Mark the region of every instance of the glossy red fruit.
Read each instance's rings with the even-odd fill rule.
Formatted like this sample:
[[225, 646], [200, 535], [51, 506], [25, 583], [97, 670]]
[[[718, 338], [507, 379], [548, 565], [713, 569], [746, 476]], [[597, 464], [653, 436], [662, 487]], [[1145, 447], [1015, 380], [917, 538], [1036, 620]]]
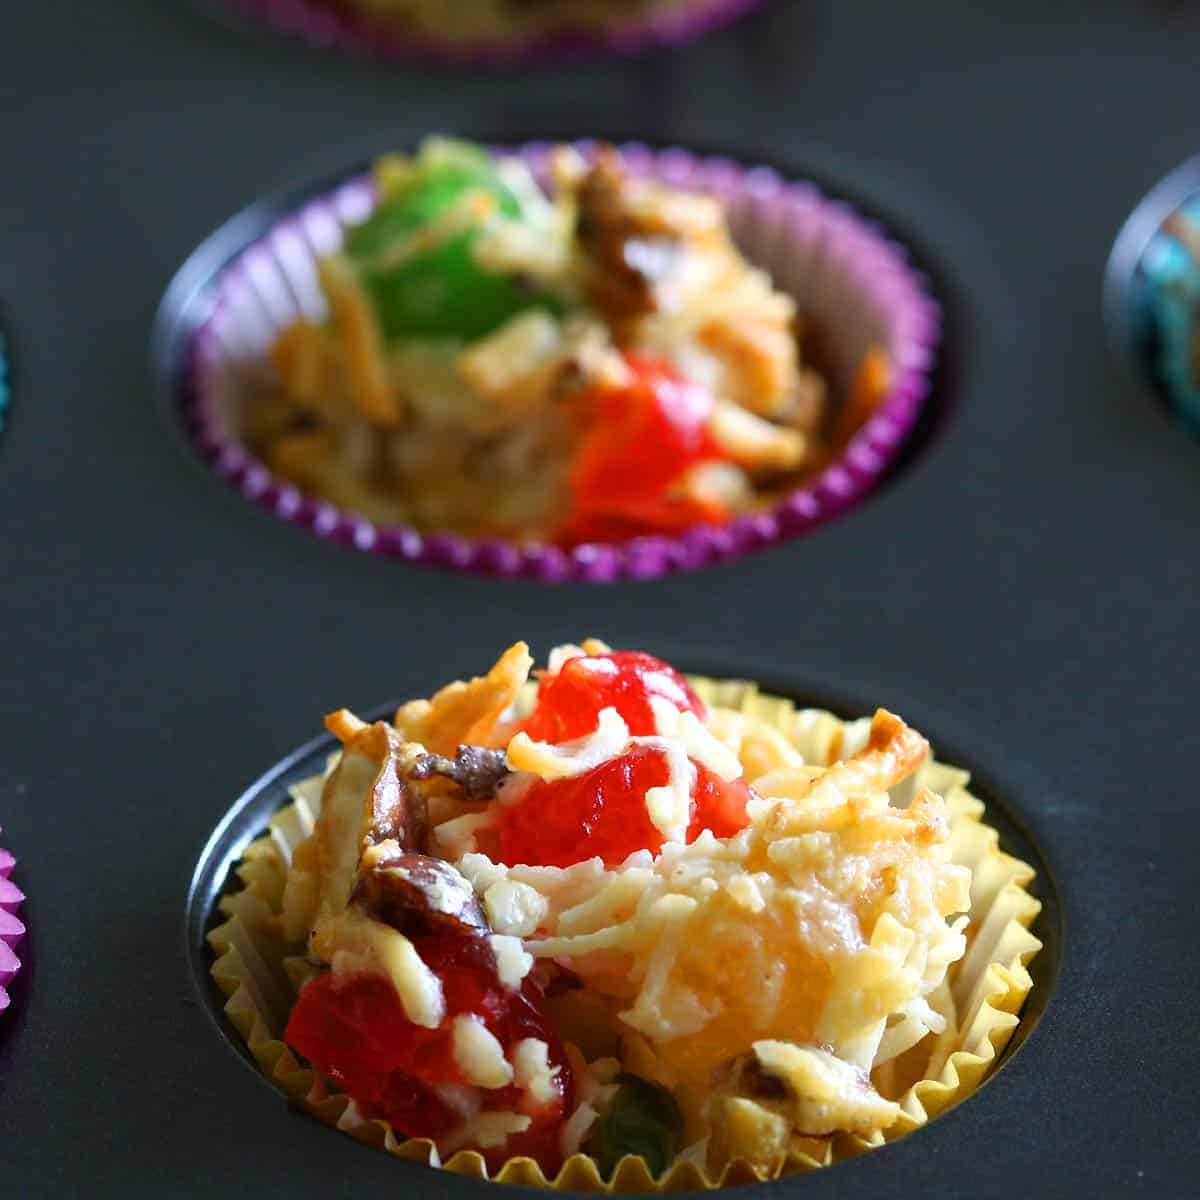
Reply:
[[468, 1013], [477, 1016], [502, 1045], [509, 1059], [516, 1044], [527, 1037], [547, 1042], [550, 1067], [558, 1067], [552, 1100], [536, 1107], [516, 1085], [498, 1089], [477, 1089], [482, 1111], [522, 1112], [531, 1118], [530, 1128], [485, 1154], [492, 1166], [518, 1153], [537, 1159], [546, 1171], [555, 1171], [560, 1163], [559, 1134], [574, 1102], [573, 1081], [563, 1048], [544, 1009], [542, 994], [529, 979], [518, 992], [505, 988], [497, 977], [493, 952], [484, 936], [442, 936], [415, 940], [419, 954], [442, 982], [447, 1015], [438, 1029], [426, 1029], [408, 1021], [392, 984], [380, 976], [364, 974], [335, 985], [332, 972], [319, 977], [301, 990], [285, 1031], [285, 1041], [351, 1096], [366, 1115], [387, 1119], [401, 1135], [439, 1139], [453, 1132], [463, 1117], [439, 1095], [439, 1086], [466, 1084], [453, 1055], [452, 1018]]
[[596, 389], [582, 399], [590, 404], [593, 420], [582, 441], [569, 477], [574, 509], [558, 540], [572, 544], [590, 540], [614, 540], [647, 533], [675, 531], [700, 522], [720, 522], [729, 514], [718, 505], [670, 495], [671, 489], [693, 465], [724, 457], [708, 429], [715, 402], [711, 393], [686, 379], [668, 362], [648, 356], [628, 353], [624, 356], [631, 378], [625, 386]]
[[[657, 854], [663, 845], [662, 834], [650, 819], [644, 798], [648, 789], [667, 785], [670, 769], [665, 753], [656, 747], [638, 746], [627, 753], [572, 778], [534, 784], [517, 804], [501, 808], [489, 852], [502, 863], [565, 867], [598, 856], [609, 866], [617, 866], [633, 852], [645, 849]], [[706, 828], [719, 838], [730, 837], [748, 823], [746, 804], [752, 793], [742, 780], [726, 781], [696, 762], [696, 772], [691, 819], [686, 837], [690, 843]]]
[[589, 734], [597, 728], [600, 710], [610, 706], [617, 710], [634, 736], [651, 736], [657, 731], [649, 698], [656, 695], [681, 711], [691, 711], [703, 719], [706, 708], [682, 675], [661, 660], [639, 651], [619, 651], [569, 660], [557, 674], [541, 681], [536, 706], [523, 728], [535, 740], [559, 743]]

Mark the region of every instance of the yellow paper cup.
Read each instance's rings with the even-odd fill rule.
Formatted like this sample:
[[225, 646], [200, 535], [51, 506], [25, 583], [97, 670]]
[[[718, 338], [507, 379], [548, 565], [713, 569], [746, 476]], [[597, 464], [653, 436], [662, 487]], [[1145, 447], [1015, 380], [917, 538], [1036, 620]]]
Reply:
[[[715, 1179], [693, 1160], [678, 1160], [656, 1180], [643, 1158], [625, 1157], [606, 1181], [592, 1158], [578, 1152], [550, 1180], [531, 1158], [513, 1157], [491, 1174], [478, 1152], [461, 1150], [443, 1162], [431, 1140], [400, 1137], [386, 1122], [362, 1116], [351, 1099], [297, 1059], [281, 1038], [298, 990], [316, 971], [304, 958], [305, 946], [283, 940], [279, 920], [291, 853], [311, 832], [320, 808], [323, 776], [316, 776], [291, 787], [292, 802], [273, 816], [267, 833], [250, 844], [234, 872], [243, 887], [222, 897], [219, 907], [226, 920], [207, 935], [215, 956], [211, 975], [227, 998], [224, 1011], [264, 1073], [296, 1106], [364, 1143], [402, 1158], [482, 1180], [564, 1190], [643, 1193], [709, 1189], [761, 1181], [836, 1163], [910, 1133], [972, 1094], [1000, 1057], [1019, 1022], [1019, 1012], [1034, 984], [1027, 967], [1042, 945], [1029, 929], [1042, 906], [1028, 891], [1034, 868], [1000, 850], [998, 832], [986, 823], [984, 804], [968, 791], [969, 773], [931, 759], [891, 794], [894, 801], [905, 805], [922, 787], [941, 794], [947, 805], [953, 861], [971, 869], [972, 878], [966, 955], [951, 965], [937, 1001], [951, 1018], [946, 1034], [931, 1034], [871, 1075], [878, 1091], [901, 1104], [901, 1114], [892, 1127], [869, 1138], [846, 1134], [810, 1139], [768, 1174], [740, 1159], [729, 1163]], [[689, 682], [710, 707], [730, 709], [764, 719], [811, 764], [825, 765], [854, 753], [866, 739], [869, 720], [845, 721], [818, 709], [798, 709], [791, 701], [761, 693], [753, 682], [690, 677]]]

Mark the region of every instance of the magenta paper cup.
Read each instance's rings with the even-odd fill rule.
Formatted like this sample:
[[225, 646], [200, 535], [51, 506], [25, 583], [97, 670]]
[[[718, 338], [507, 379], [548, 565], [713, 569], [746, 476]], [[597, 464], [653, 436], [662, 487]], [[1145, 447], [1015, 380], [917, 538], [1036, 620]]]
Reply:
[[[809, 183], [787, 181], [769, 167], [745, 167], [728, 159], [699, 157], [686, 151], [627, 144], [619, 147], [628, 169], [682, 188], [710, 193], [723, 202], [734, 237], [748, 259], [769, 271], [777, 287], [794, 296], [800, 313], [820, 330], [825, 374], [835, 394], [846, 395], [868, 349], [878, 346], [887, 354], [891, 370], [890, 391], [839, 457], [769, 508], [721, 526], [696, 526], [680, 534], [564, 548], [418, 531], [408, 526], [381, 526], [303, 492], [270, 471], [240, 439], [240, 417], [271, 382], [269, 348], [281, 330], [298, 318], [320, 319], [326, 311], [316, 272], [317, 259], [339, 248], [343, 224], [362, 220], [375, 204], [370, 174], [357, 175], [271, 222], [266, 233], [235, 254], [211, 281], [211, 301], [182, 348], [174, 382], [174, 400], [193, 445], [217, 474], [245, 497], [287, 522], [362, 551], [474, 574], [529, 578], [547, 582], [652, 578], [732, 558], [800, 536], [852, 507], [875, 487], [911, 433], [928, 393], [941, 331], [940, 310], [902, 247], [844, 203], [828, 199]], [[517, 154], [540, 176], [551, 147], [543, 142], [496, 151]], [[190, 264], [183, 268], [165, 303], [188, 276]], [[581, 142], [580, 152], [592, 154], [595, 144]], [[245, 217], [226, 227], [232, 235]]]
[[765, 0], [687, 0], [614, 23], [610, 28], [539, 31], [492, 39], [457, 37], [404, 28], [356, 10], [348, 0], [207, 0], [207, 7], [221, 9], [245, 23], [272, 30], [307, 42], [312, 48], [333, 50], [384, 60], [410, 59], [448, 66], [506, 67], [570, 61], [605, 55], [630, 56], [673, 45], [682, 45], [727, 25], [762, 4]]
[[19, 971], [21, 963], [15, 952], [26, 931], [17, 913], [25, 896], [10, 877], [16, 861], [10, 852], [0, 848], [0, 1012], [9, 1007], [10, 999], [8, 988]]

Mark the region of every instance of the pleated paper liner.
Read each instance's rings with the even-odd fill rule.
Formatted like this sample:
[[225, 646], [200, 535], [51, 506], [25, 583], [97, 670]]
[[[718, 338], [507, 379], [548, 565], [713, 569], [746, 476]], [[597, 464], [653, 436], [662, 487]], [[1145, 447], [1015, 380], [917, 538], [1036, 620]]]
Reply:
[[[606, 55], [629, 56], [692, 41], [729, 24], [762, 4], [763, 0], [685, 0], [634, 19], [626, 18], [610, 27], [529, 30], [506, 37], [460, 37], [400, 28], [398, 23], [360, 12], [344, 0], [204, 0], [205, 7], [303, 41], [313, 48], [389, 60], [415, 59], [435, 65], [504, 68], [565, 62]], [[443, 0], [449, 9], [456, 0]]]
[[21, 967], [21, 963], [15, 952], [26, 932], [25, 927], [17, 914], [25, 896], [10, 877], [17, 859], [8, 851], [0, 847], [0, 1013], [11, 1005], [8, 989]]
[[[731, 1186], [801, 1172], [842, 1161], [915, 1130], [973, 1093], [999, 1057], [1019, 1022], [1019, 1012], [1034, 983], [1026, 967], [1042, 946], [1029, 928], [1042, 906], [1027, 892], [1034, 868], [1000, 850], [997, 831], [984, 823], [984, 805], [968, 791], [968, 772], [931, 760], [891, 795], [903, 805], [923, 786], [940, 793], [948, 805], [953, 860], [973, 870], [966, 956], [951, 966], [941, 995], [929, 1000], [953, 1019], [944, 1035], [930, 1035], [874, 1075], [879, 1090], [901, 1103], [901, 1116], [891, 1128], [869, 1139], [847, 1134], [812, 1140], [767, 1175], [743, 1161], [731, 1162], [716, 1180], [695, 1162], [680, 1159], [656, 1181], [643, 1159], [627, 1157], [605, 1181], [590, 1156], [574, 1154], [551, 1181], [529, 1158], [512, 1158], [491, 1178], [502, 1183], [593, 1192], [662, 1192]], [[482, 1180], [490, 1178], [482, 1156], [461, 1150], [443, 1163], [432, 1141], [399, 1137], [384, 1121], [362, 1117], [354, 1102], [300, 1062], [280, 1038], [299, 987], [316, 973], [303, 957], [304, 946], [283, 944], [276, 924], [292, 850], [311, 832], [320, 808], [323, 777], [316, 776], [291, 787], [292, 802], [271, 818], [268, 833], [250, 844], [235, 872], [243, 888], [222, 898], [219, 907], [226, 920], [207, 935], [216, 957], [210, 972], [227, 999], [224, 1011], [264, 1073], [295, 1105], [362, 1142], [402, 1158]], [[870, 720], [844, 722], [823, 710], [797, 710], [793, 702], [760, 693], [753, 683], [690, 678], [705, 702], [761, 716], [783, 732], [809, 762], [826, 763], [855, 752], [865, 741]]]
[[[629, 172], [656, 178], [678, 188], [712, 194], [723, 203], [734, 237], [749, 260], [768, 271], [820, 338], [824, 370], [833, 397], [846, 397], [868, 350], [882, 347], [890, 367], [889, 391], [840, 455], [768, 508], [741, 516], [725, 526], [697, 526], [673, 536], [646, 536], [622, 543], [588, 544], [572, 548], [419, 531], [407, 525], [384, 525], [307, 493], [270, 471], [244, 441], [245, 414], [273, 387], [268, 350], [281, 331], [298, 319], [321, 320], [327, 310], [317, 276], [316, 261], [341, 246], [343, 224], [360, 221], [374, 208], [375, 192], [370, 176], [355, 177], [277, 221], [212, 279], [212, 306], [190, 340], [174, 387], [182, 422], [201, 458], [242, 496], [292, 525], [359, 550], [452, 570], [556, 582], [651, 578], [728, 559], [802, 535], [851, 508], [873, 489], [901, 452], [926, 401], [941, 334], [941, 312], [904, 249], [846, 205], [827, 198], [810, 184], [786, 181], [770, 168], [741, 166], [727, 159], [698, 157], [686, 151], [629, 144], [619, 147]], [[517, 156], [543, 178], [550, 147], [542, 142], [496, 151]], [[595, 152], [592, 142], [577, 143], [586, 156]]]

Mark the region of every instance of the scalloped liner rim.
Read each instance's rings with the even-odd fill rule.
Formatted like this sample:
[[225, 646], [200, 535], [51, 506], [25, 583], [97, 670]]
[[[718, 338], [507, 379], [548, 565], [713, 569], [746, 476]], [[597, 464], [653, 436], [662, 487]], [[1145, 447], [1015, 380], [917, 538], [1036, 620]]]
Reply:
[[[1012, 940], [1021, 948], [1009, 962], [993, 961], [983, 970], [984, 990], [972, 1025], [984, 1024], [982, 1036], [971, 1047], [951, 1052], [937, 1077], [919, 1080], [901, 1097], [902, 1113], [896, 1124], [873, 1139], [842, 1135], [828, 1141], [823, 1159], [797, 1153], [771, 1172], [761, 1172], [743, 1160], [731, 1161], [715, 1181], [698, 1164], [677, 1161], [656, 1181], [643, 1160], [630, 1156], [622, 1160], [605, 1183], [593, 1159], [579, 1152], [569, 1158], [552, 1181], [528, 1158], [509, 1159], [492, 1177], [479, 1153], [463, 1149], [443, 1163], [429, 1139], [398, 1139], [386, 1121], [362, 1118], [349, 1096], [331, 1092], [317, 1072], [300, 1066], [288, 1047], [269, 1031], [237, 965], [233, 929], [241, 920], [236, 914], [207, 934], [215, 955], [210, 974], [227, 997], [224, 1013], [241, 1035], [261, 1070], [290, 1100], [323, 1123], [401, 1159], [485, 1181], [549, 1189], [608, 1193], [707, 1190], [763, 1182], [831, 1165], [893, 1141], [921, 1127], [978, 1090], [1019, 1024], [1019, 1012], [1034, 983], [1026, 968], [1042, 947], [1030, 928], [1042, 907], [1022, 883], [1010, 878], [993, 896], [992, 907], [1007, 893], [1013, 913], [996, 945]], [[249, 893], [257, 896], [258, 884], [242, 871], [258, 857], [279, 853], [270, 831], [250, 844], [235, 872]], [[992, 835], [987, 859], [1002, 858], [1021, 866], [1031, 879], [1034, 869], [1000, 850], [994, 828], [974, 814], [963, 813], [960, 819], [976, 823]], [[744, 695], [776, 703], [780, 701], [748, 685]], [[284, 805], [272, 819], [270, 827], [293, 805]]]
[[[0, 1015], [11, 1005], [11, 999], [8, 989], [21, 970], [22, 962], [15, 952], [27, 931], [18, 914], [26, 895], [11, 880], [11, 874], [16, 865], [16, 860], [10, 851], [0, 847], [0, 914], [7, 915], [15, 924], [15, 928], [1, 935], [0, 940], [12, 955], [12, 965], [4, 971], [0, 980]], [[0, 370], [4, 360], [0, 357]], [[0, 374], [0, 385], [4, 382]]]
[[[742, 165], [724, 157], [700, 155], [675, 147], [657, 149], [636, 142], [619, 144], [621, 154], [661, 177], [719, 186], [780, 208], [789, 205], [819, 211], [830, 227], [854, 244], [853, 277], [866, 265], [885, 280], [894, 377], [888, 396], [837, 459], [765, 511], [745, 515], [724, 526], [695, 526], [676, 537], [647, 536], [620, 543], [586, 544], [567, 550], [548, 544], [517, 545], [500, 539], [470, 539], [448, 533], [424, 534], [406, 525], [380, 525], [304, 492], [276, 476], [240, 442], [225, 435], [201, 381], [203, 365], [215, 359], [215, 338], [226, 287], [263, 243], [309, 210], [328, 206], [345, 189], [363, 185], [364, 177], [353, 177], [280, 218], [224, 266], [216, 278], [213, 306], [186, 345], [176, 394], [180, 421], [198, 454], [214, 472], [245, 499], [316, 536], [375, 555], [467, 574], [529, 579], [545, 583], [647, 580], [734, 559], [802, 536], [852, 508], [874, 489], [911, 435], [928, 395], [942, 335], [941, 308], [930, 294], [926, 277], [911, 265], [904, 247], [845, 202], [828, 198], [809, 182], [786, 180], [770, 167]], [[546, 153], [549, 144], [536, 141], [495, 148], [533, 162]], [[595, 144], [585, 139], [574, 143], [585, 151]]]

